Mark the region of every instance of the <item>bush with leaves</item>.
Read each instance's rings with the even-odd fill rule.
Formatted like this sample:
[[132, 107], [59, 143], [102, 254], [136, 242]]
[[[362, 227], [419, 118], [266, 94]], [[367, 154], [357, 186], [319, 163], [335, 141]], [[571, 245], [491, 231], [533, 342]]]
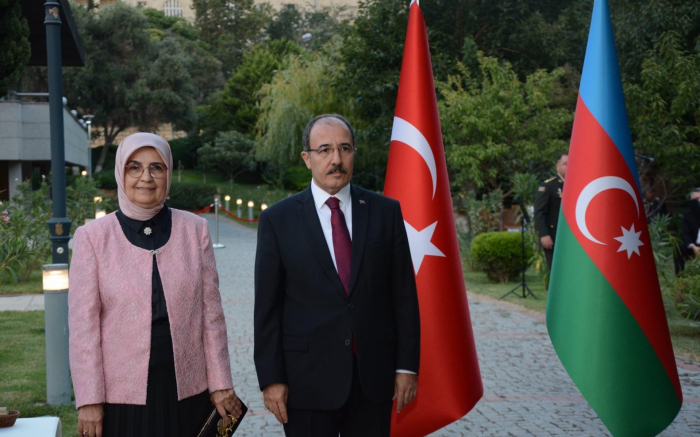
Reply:
[[700, 257], [687, 262], [685, 268], [678, 276], [674, 282], [673, 291], [673, 296], [676, 306], [683, 316], [696, 320], [700, 320]]
[[[2, 241], [0, 249], [0, 285], [3, 281], [22, 282], [28, 280], [32, 272], [40, 267], [51, 254], [50, 234], [47, 222], [52, 217], [52, 202], [49, 195], [50, 186], [43, 182], [38, 190], [32, 190], [30, 182], [24, 182], [17, 187], [18, 191], [2, 216], [0, 234]], [[71, 185], [66, 187], [66, 213], [71, 222], [71, 236], [80, 224], [84, 223], [85, 219], [94, 217], [95, 210], [94, 197], [101, 195], [93, 180], [89, 178], [74, 178]]]
[[197, 211], [213, 203], [214, 198], [218, 191], [216, 186], [198, 183], [181, 182], [181, 183], [172, 183], [169, 194], [169, 198], [166, 203], [169, 207], [192, 211]]
[[466, 222], [464, 226], [458, 228], [458, 237], [460, 241], [460, 248], [463, 261], [469, 269], [476, 269], [472, 255], [471, 248], [472, 241], [476, 236], [485, 232], [499, 231], [503, 208], [502, 200], [503, 194], [500, 190], [495, 190], [479, 199], [472, 190], [466, 194], [461, 194], [453, 199], [453, 203], [458, 213], [462, 214]]
[[[504, 283], [514, 279], [521, 272], [522, 264], [522, 245], [521, 234], [518, 232], [488, 232], [476, 236], [472, 242], [471, 247], [472, 254], [475, 264], [483, 270], [490, 281]], [[526, 265], [529, 265], [529, 261], [532, 256], [532, 246], [526, 243], [525, 250], [525, 259]]]

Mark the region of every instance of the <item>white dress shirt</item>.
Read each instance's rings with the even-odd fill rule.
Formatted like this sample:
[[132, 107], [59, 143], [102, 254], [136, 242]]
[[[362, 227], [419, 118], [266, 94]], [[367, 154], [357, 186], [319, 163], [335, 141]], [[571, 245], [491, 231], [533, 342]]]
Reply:
[[350, 187], [350, 183], [342, 188], [333, 196], [328, 193], [316, 185], [312, 178], [311, 189], [316, 209], [327, 244], [335, 267], [337, 272], [337, 264], [334, 250], [331, 219], [331, 209], [326, 203], [327, 199], [331, 197], [336, 197], [339, 201], [339, 209], [343, 212], [351, 240], [352, 240], [352, 209]]

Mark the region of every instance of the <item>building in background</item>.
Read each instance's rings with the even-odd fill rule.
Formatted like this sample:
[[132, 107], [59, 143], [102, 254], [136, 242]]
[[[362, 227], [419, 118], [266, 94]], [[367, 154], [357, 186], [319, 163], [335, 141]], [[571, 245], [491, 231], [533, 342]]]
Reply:
[[[118, 1], [137, 7], [151, 8], [163, 11], [166, 16], [183, 17], [191, 23], [195, 21], [195, 12], [192, 6], [192, 0], [92, 0], [96, 6], [103, 6], [116, 3]], [[359, 0], [256, 0], [256, 3], [268, 3], [278, 10], [283, 4], [294, 4], [302, 8], [309, 7], [315, 10], [322, 10], [331, 8], [345, 6], [347, 12], [354, 16], [356, 16]], [[78, 4], [88, 5], [89, 0], [76, 0]]]

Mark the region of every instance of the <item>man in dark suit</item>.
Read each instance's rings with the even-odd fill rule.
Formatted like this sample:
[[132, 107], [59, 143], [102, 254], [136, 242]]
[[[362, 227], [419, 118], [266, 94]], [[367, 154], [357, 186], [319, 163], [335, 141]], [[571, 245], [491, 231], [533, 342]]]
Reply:
[[406, 231], [398, 202], [350, 184], [355, 154], [354, 133], [348, 121], [336, 114], [318, 116], [308, 124], [304, 133], [302, 157], [312, 174], [312, 183], [305, 190], [270, 207], [260, 215], [255, 271], [255, 364], [266, 407], [283, 423], [286, 435], [303, 437], [326, 436], [389, 436], [392, 399], [397, 399], [397, 413], [416, 396], [419, 361], [420, 325], [415, 280]]
[[568, 161], [568, 154], [564, 153], [557, 156], [556, 165], [557, 176], [546, 180], [539, 186], [535, 198], [535, 227], [540, 239], [540, 243], [544, 250], [546, 260], [550, 271], [552, 266], [553, 252], [561, 203], [561, 199], [564, 182]]

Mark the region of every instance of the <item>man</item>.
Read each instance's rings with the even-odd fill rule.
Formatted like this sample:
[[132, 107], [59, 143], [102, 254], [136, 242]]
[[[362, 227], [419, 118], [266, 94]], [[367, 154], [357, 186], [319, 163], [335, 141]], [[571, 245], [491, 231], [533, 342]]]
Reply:
[[540, 243], [543, 248], [549, 270], [551, 271], [554, 245], [556, 236], [557, 226], [561, 204], [561, 198], [566, 171], [568, 160], [568, 153], [564, 153], [557, 156], [556, 165], [557, 176], [546, 180], [543, 184], [538, 187], [538, 191], [535, 198], [535, 224], [536, 230], [540, 239]]
[[680, 254], [674, 258], [676, 274], [684, 269], [686, 260], [694, 258], [700, 254], [700, 187], [692, 189], [689, 196], [689, 209], [684, 213], [681, 224], [681, 238], [682, 242], [679, 244]]
[[389, 436], [392, 399], [397, 399], [397, 413], [416, 396], [419, 360], [420, 327], [415, 277], [399, 202], [351, 185], [355, 152], [354, 133], [347, 119], [337, 114], [326, 114], [313, 119], [304, 130], [302, 158], [312, 174], [312, 183], [305, 190], [270, 207], [260, 215], [255, 271], [255, 365], [266, 408], [281, 422], [288, 437]]

